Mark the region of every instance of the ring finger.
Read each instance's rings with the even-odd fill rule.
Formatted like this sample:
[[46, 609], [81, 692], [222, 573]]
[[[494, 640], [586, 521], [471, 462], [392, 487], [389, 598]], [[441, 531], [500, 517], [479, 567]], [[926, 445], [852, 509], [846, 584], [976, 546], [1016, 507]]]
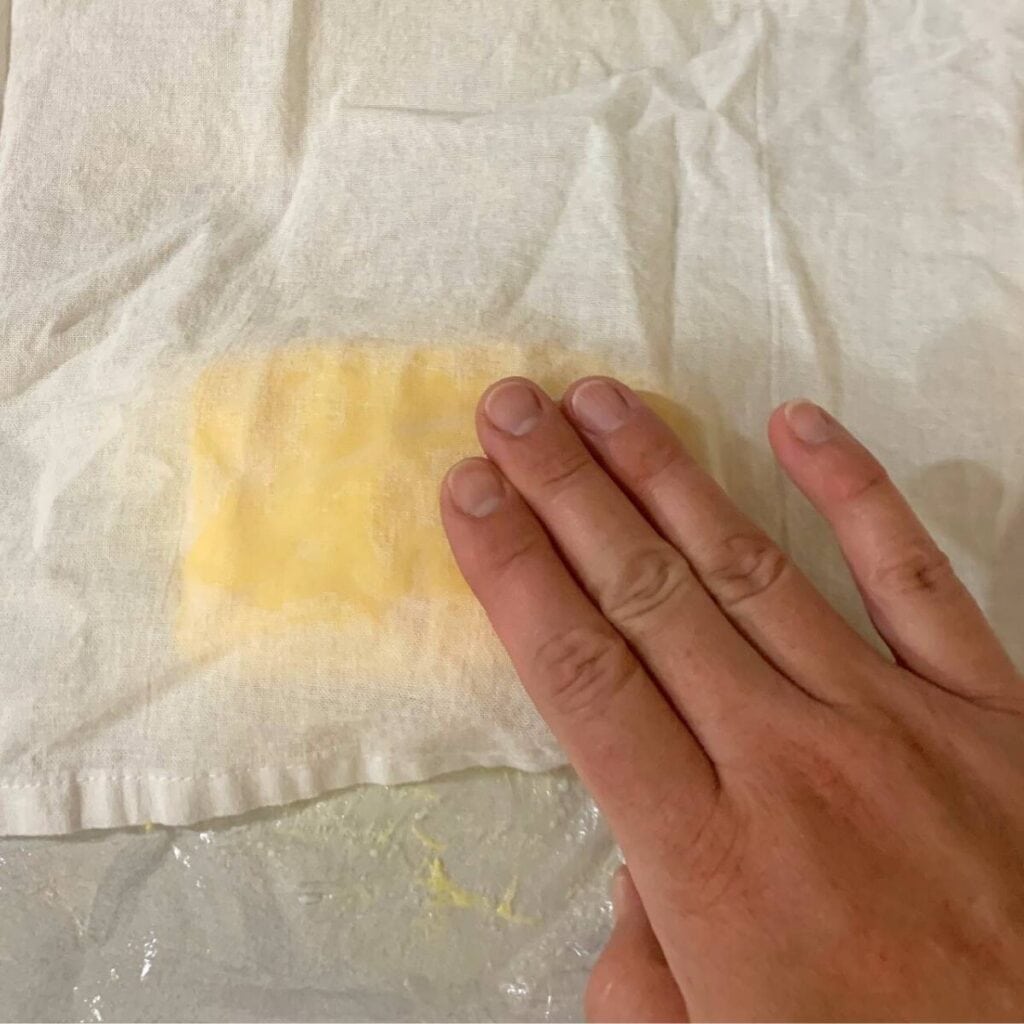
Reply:
[[[881, 667], [883, 659], [863, 641], [769, 537], [743, 514], [712, 477], [688, 454], [672, 430], [624, 384], [604, 378], [588, 378], [571, 387], [562, 404], [597, 457], [690, 563], [702, 583], [729, 618], [760, 652], [800, 687], [824, 700], [841, 702], [850, 698], [851, 680], [831, 681], [836, 674], [823, 672], [823, 652], [828, 651], [829, 664], [868, 668], [859, 675], [867, 680]], [[808, 637], [808, 623], [813, 623], [813, 637]]]

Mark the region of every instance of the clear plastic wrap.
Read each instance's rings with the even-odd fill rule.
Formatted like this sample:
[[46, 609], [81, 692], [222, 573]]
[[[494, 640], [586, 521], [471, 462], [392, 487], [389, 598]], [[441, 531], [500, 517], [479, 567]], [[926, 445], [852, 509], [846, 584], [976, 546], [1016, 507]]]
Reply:
[[397, 787], [363, 786], [315, 801], [190, 828], [153, 827], [52, 839], [0, 840], [0, 1017], [9, 1020], [579, 1020], [583, 985], [609, 925], [608, 880], [618, 856], [594, 805], [569, 770], [531, 775], [507, 770], [475, 770], [421, 784]]

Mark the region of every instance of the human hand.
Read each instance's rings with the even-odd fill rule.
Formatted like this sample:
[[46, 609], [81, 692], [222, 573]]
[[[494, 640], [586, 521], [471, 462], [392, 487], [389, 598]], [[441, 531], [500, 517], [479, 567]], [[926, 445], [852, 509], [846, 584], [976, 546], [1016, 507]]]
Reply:
[[857, 635], [785, 556], [690, 458], [668, 428], [625, 385], [592, 377], [571, 387], [560, 406], [521, 378], [497, 383], [481, 400], [476, 428], [487, 459], [468, 459], [449, 472], [441, 499], [444, 523], [457, 561], [508, 651], [528, 691], [603, 810], [630, 866], [616, 881], [617, 925], [587, 989], [587, 1011], [592, 1019], [980, 1019], [1024, 1016], [1024, 683], [973, 600], [876, 460], [833, 419], [808, 403], [789, 404], [773, 414], [768, 430], [777, 461], [832, 527], [893, 663]]

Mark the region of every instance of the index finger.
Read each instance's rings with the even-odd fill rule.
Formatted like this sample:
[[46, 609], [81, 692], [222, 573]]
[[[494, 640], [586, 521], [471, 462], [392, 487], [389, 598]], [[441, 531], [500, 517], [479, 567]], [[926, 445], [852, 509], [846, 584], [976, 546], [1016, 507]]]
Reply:
[[[556, 552], [536, 517], [492, 463], [485, 459], [468, 459], [452, 468], [441, 491], [442, 518], [456, 560], [508, 652], [527, 691], [608, 818], [618, 840], [627, 849], [635, 843], [646, 854], [685, 833], [688, 824], [703, 819], [717, 792], [716, 774], [708, 755], [620, 636], [584, 594]], [[666, 820], [681, 814], [685, 820]]]

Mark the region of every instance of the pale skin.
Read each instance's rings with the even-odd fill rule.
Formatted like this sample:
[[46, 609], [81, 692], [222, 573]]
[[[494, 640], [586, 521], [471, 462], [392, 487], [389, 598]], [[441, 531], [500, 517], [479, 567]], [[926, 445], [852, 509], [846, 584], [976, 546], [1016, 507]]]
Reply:
[[834, 419], [809, 402], [790, 403], [773, 413], [767, 431], [778, 464], [831, 526], [890, 658], [856, 634], [796, 567], [689, 456], [667, 426], [622, 383], [601, 377], [576, 382], [558, 404], [527, 380], [498, 381], [481, 399], [476, 426], [485, 458], [469, 458], [451, 469], [440, 492], [443, 519], [455, 557], [536, 704], [606, 816], [628, 864], [612, 887], [617, 923], [586, 989], [586, 1011], [591, 1020], [776, 1019], [1003, 1019], [1024, 1017], [1024, 682], [975, 602], [879, 463]]

